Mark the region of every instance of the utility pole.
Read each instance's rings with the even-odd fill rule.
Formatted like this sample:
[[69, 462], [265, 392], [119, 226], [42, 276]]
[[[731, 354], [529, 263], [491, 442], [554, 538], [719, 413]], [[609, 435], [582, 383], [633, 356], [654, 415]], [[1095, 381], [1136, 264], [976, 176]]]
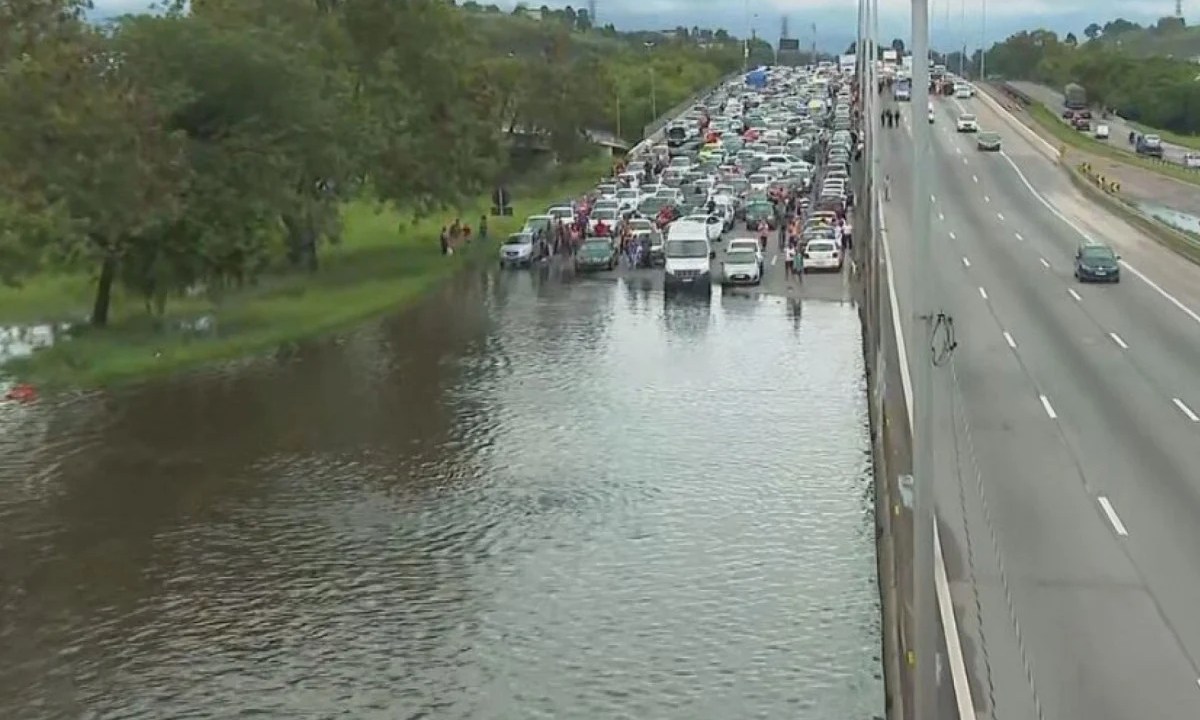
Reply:
[[748, 63], [750, 51], [750, 44], [751, 26], [749, 6], [749, 0], [744, 0], [745, 32], [743, 46], [743, 74], [749, 71]]
[[[652, 117], [657, 121], [659, 117], [657, 110], [657, 104], [656, 81], [654, 64], [652, 58], [648, 58], [649, 72], [651, 88]], [[644, 42], [647, 51], [648, 56], [656, 44], [652, 42]]]
[[812, 25], [812, 47], [811, 62], [814, 66], [817, 62], [817, 26], [814, 22]]
[[961, 50], [959, 68], [959, 76], [965, 80], [965, 58], [967, 50], [967, 42], [965, 21], [966, 17], [965, 12], [965, 0], [960, 0], [960, 28], [959, 32], [961, 40]]
[[913, 531], [913, 603], [915, 619], [914, 719], [931, 720], [937, 717], [937, 693], [935, 667], [937, 650], [936, 613], [937, 599], [934, 590], [934, 504], [932, 414], [933, 324], [936, 276], [931, 247], [931, 185], [935, 176], [930, 170], [932, 129], [926, 119], [930, 101], [929, 0], [912, 0], [913, 77], [911, 122], [914, 142], [912, 168], [914, 257], [912, 263], [913, 286], [915, 294], [913, 312], [915, 379], [914, 395], [913, 460], [914, 496]]
[[986, 55], [988, 48], [986, 39], [987, 29], [987, 0], [982, 0], [981, 23], [981, 40], [980, 51], [981, 53], [979, 75], [979, 82], [986, 82]]

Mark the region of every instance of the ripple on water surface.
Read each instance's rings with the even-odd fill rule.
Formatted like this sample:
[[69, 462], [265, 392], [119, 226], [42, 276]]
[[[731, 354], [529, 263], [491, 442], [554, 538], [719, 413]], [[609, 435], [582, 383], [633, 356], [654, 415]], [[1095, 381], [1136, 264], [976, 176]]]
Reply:
[[[806, 304], [802, 320], [785, 304], [751, 298], [675, 304], [617, 285], [581, 284], [549, 291], [502, 277], [479, 293], [485, 321], [460, 350], [439, 356], [451, 373], [434, 407], [414, 406], [383, 390], [361, 410], [384, 427], [357, 444], [329, 441], [298, 452], [263, 439], [261, 454], [223, 465], [208, 491], [143, 534], [108, 530], [118, 510], [61, 508], [28, 498], [5, 535], [14, 549], [38, 555], [0, 623], [0, 716], [30, 718], [92, 713], [97, 717], [226, 717], [255, 711], [272, 717], [587, 718], [869, 718], [882, 713], [870, 471], [858, 324], [853, 307]], [[113, 566], [94, 587], [70, 576], [96, 557], [75, 540], [108, 533]], [[388, 436], [390, 414], [434, 423], [449, 416], [446, 432]], [[332, 411], [302, 418], [338, 440]]]

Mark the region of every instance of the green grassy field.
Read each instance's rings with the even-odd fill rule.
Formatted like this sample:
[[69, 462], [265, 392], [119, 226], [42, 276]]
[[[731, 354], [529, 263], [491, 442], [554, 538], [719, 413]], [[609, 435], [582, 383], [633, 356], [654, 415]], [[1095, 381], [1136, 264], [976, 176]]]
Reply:
[[[347, 326], [370, 317], [396, 311], [450, 277], [466, 264], [489, 256], [497, 238], [518, 228], [527, 215], [542, 211], [545, 206], [586, 190], [604, 173], [608, 163], [598, 161], [571, 168], [539, 191], [517, 192], [512, 218], [489, 218], [489, 242], [476, 242], [451, 257], [440, 255], [439, 229], [457, 214], [474, 227], [491, 204], [486, 200], [413, 223], [410, 217], [370, 202], [351, 202], [345, 207], [343, 242], [322, 249], [322, 266], [318, 273], [271, 273], [251, 288], [213, 300], [205, 298], [172, 298], [162, 322], [148, 317], [140, 300], [119, 292], [114, 299], [111, 326], [103, 330], [83, 329], [68, 341], [7, 364], [4, 369], [20, 378], [48, 388], [97, 386], [187, 369], [212, 362], [250, 355]], [[0, 325], [28, 325], [53, 321], [82, 322], [92, 302], [93, 281], [85, 275], [36, 276], [20, 289], [0, 288]], [[183, 329], [188, 322], [203, 317], [211, 320], [211, 329], [203, 333]]]

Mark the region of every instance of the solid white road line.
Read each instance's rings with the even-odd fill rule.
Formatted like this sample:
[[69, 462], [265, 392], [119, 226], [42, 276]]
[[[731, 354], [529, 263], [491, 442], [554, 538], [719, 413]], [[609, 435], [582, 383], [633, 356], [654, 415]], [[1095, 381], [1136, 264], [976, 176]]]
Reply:
[[1057, 419], [1057, 415], [1047, 396], [1043, 394], [1039, 395], [1039, 398], [1048, 416], [1052, 419]]
[[1046, 268], [1050, 268], [1051, 266], [1049, 262], [1044, 258], [1039, 258], [1040, 261], [1042, 265]]
[[1112, 340], [1119, 346], [1123, 349], [1129, 349], [1129, 347], [1125, 341], [1117, 334], [1111, 331], [1109, 334]]
[[1010, 333], [1004, 330], [1003, 335], [1007, 343], [1012, 349], [1016, 349], [1017, 346], [1014, 339]]
[[1068, 292], [1075, 301], [1081, 301], [1082, 299], [1081, 297], [1074, 289], [1068, 288]]
[[1173, 402], [1177, 407], [1191, 422], [1196, 423], [1200, 422], [1200, 417], [1188, 406], [1179, 398], [1173, 398]]
[[[1000, 153], [1016, 173], [1024, 186], [1033, 196], [1053, 214], [1087, 241], [1092, 241], [1091, 236], [1080, 228], [1063, 214], [1035, 189], [1012, 159], [1002, 151]], [[1196, 322], [1200, 324], [1200, 314], [1172, 295], [1140, 271], [1125, 260], [1120, 260], [1120, 264], [1149, 286], [1165, 299]]]
[[1104, 496], [1099, 496], [1098, 501], [1109, 521], [1118, 535], [1123, 536], [1127, 536], [1128, 532], [1116, 512], [1108, 498]]
[[[935, 583], [943, 633], [945, 639], [957, 706], [959, 720], [976, 720], [971, 688], [967, 674], [950, 591], [938, 526], [934, 523]], [[912, 382], [895, 283], [892, 259], [881, 198], [876, 194], [876, 211], [880, 220], [880, 233], [886, 270], [885, 274], [895, 339], [897, 347], [901, 383], [909, 427], [914, 424]]]
[[1004, 219], [1005, 219], [1003, 214], [998, 212], [996, 215], [997, 215], [997, 217], [1000, 221], [1004, 221]]
[[1023, 241], [1024, 237], [1018, 232], [1019, 233], [1014, 233], [1015, 236], [1018, 241]]
[[989, 299], [986, 291], [982, 286], [978, 288], [978, 289], [980, 296], [985, 300]]
[[968, 258], [964, 256], [962, 259], [962, 262], [964, 266], [970, 268], [971, 264]]

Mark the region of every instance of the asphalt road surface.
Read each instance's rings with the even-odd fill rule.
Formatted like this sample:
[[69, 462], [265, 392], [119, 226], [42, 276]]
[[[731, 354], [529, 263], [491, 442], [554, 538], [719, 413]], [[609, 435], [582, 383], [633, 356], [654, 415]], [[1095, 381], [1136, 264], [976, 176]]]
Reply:
[[[1047, 106], [1055, 115], [1061, 115], [1064, 107], [1064, 97], [1061, 93], [1042, 85], [1023, 81], [1014, 81], [1009, 84]], [[1109, 145], [1117, 149], [1133, 153], [1133, 147], [1128, 142], [1129, 132], [1141, 132], [1113, 113], [1110, 117], [1102, 120], [1097, 117], [1093, 122], [1101, 122], [1107, 124], [1110, 129]], [[1164, 159], [1182, 165], [1184, 153], [1197, 151], [1188, 148], [1164, 142], [1162, 144], [1164, 151]]]
[[[918, 188], [933, 197], [932, 233], [933, 267], [919, 269], [918, 282], [932, 282], [941, 310], [952, 316], [958, 345], [950, 361], [935, 369], [937, 501], [952, 589], [980, 717], [1098, 720], [1196, 717], [1200, 703], [1200, 486], [1200, 271], [1086, 200], [1050, 160], [982, 101], [937, 98], [930, 176]], [[911, 317], [914, 287], [911, 128], [883, 130], [881, 163], [892, 180], [892, 199], [884, 204], [897, 290], [912, 360], [918, 343]], [[1111, 244], [1124, 258], [1121, 284], [1082, 286], [1072, 278], [1074, 251], [1084, 235]], [[972, 137], [954, 132], [954, 118], [965, 109], [978, 115], [982, 129], [1001, 133], [1003, 153], [980, 153]]]

